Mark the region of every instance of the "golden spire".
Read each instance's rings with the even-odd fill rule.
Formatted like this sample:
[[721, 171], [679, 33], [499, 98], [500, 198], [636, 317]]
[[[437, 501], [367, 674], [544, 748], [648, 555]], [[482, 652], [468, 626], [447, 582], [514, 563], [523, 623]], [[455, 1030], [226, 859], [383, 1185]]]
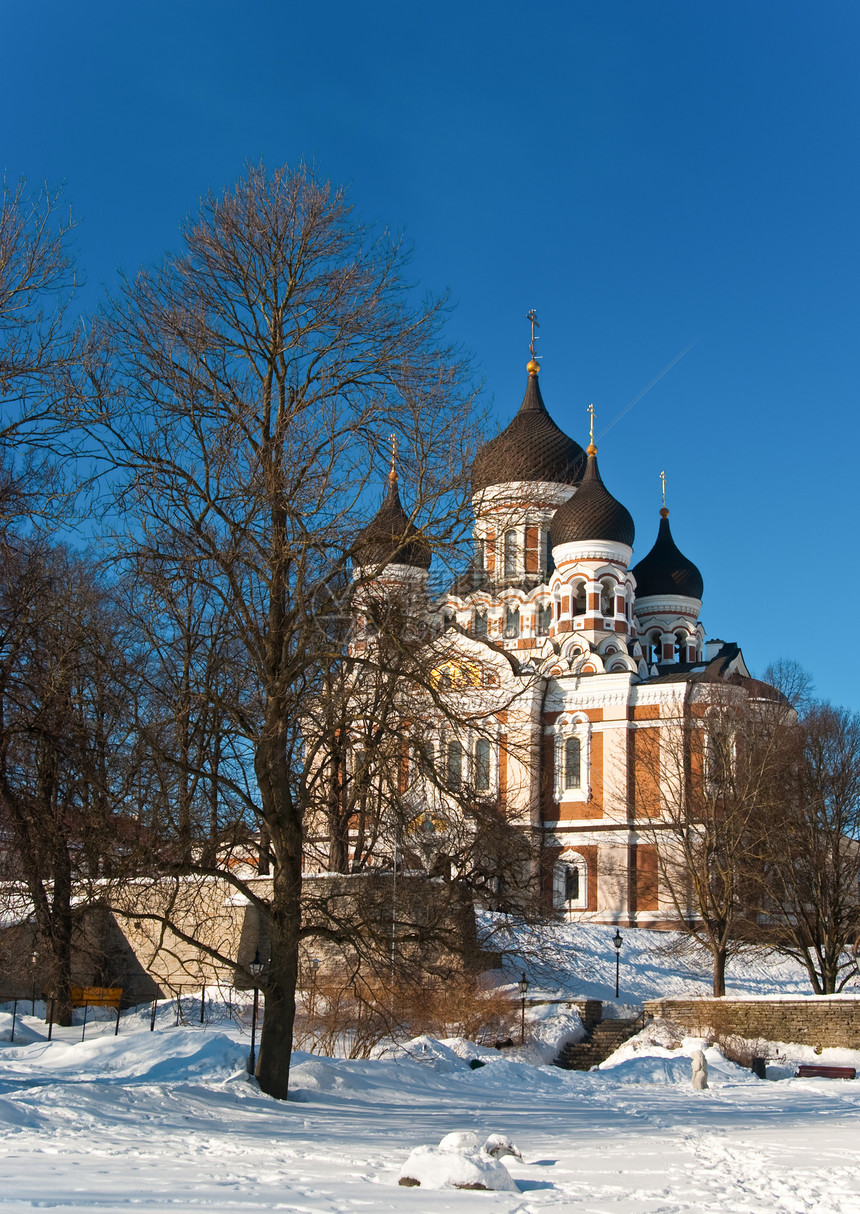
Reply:
[[398, 475], [396, 469], [397, 441], [396, 433], [390, 434], [391, 446], [391, 467], [388, 478], [390, 484], [396, 485], [398, 479]]
[[662, 484], [662, 507], [660, 512], [661, 518], [668, 518], [669, 512], [666, 506], [666, 476], [665, 471], [661, 471], [660, 477]]
[[594, 407], [592, 402], [587, 409], [590, 415], [590, 427], [589, 436], [590, 440], [587, 449], [587, 454], [591, 456], [597, 454], [597, 448], [594, 442]]
[[529, 374], [538, 375], [540, 368], [536, 358], [536, 352], [535, 343], [536, 339], [535, 330], [539, 325], [537, 318], [536, 310], [532, 308], [527, 314], [527, 318], [531, 324], [531, 339], [529, 347], [531, 355], [530, 360], [527, 365], [527, 370]]

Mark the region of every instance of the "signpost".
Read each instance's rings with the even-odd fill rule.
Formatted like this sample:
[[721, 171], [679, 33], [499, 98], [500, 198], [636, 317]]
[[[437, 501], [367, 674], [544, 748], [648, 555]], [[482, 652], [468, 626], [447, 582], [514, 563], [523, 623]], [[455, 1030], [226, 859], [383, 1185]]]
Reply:
[[122, 988], [112, 988], [92, 986], [73, 986], [70, 989], [72, 1005], [77, 1007], [84, 1006], [84, 1017], [81, 1041], [85, 1040], [85, 1035], [88, 1009], [90, 1006], [115, 1008], [117, 1013], [114, 1036], [118, 1036], [121, 1006]]

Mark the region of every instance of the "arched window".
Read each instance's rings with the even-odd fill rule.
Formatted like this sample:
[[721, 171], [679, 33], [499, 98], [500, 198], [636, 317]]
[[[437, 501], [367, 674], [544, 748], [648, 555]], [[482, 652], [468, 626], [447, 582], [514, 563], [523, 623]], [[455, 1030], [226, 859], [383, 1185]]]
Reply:
[[360, 749], [353, 752], [353, 776], [356, 786], [360, 788], [366, 785], [368, 773], [367, 770], [367, 759], [365, 750]]
[[478, 571], [483, 571], [485, 567], [485, 544], [483, 539], [475, 539], [474, 544], [474, 568]]
[[548, 635], [551, 621], [551, 607], [549, 603], [538, 605], [536, 611], [536, 635], [540, 636], [544, 636]]
[[459, 790], [462, 782], [463, 754], [463, 746], [459, 741], [453, 740], [448, 742], [446, 753], [446, 786], [453, 791]]
[[422, 739], [418, 744], [416, 748], [416, 760], [417, 766], [422, 775], [428, 776], [433, 772], [435, 761], [435, 747], [433, 742], [428, 739]]
[[712, 795], [721, 796], [727, 792], [734, 776], [736, 753], [736, 737], [724, 721], [719, 721], [708, 730], [706, 749], [706, 772], [709, 789]]
[[504, 577], [514, 577], [517, 572], [517, 534], [515, 530], [511, 529], [504, 533], [503, 549], [504, 555]]
[[475, 609], [473, 616], [473, 632], [476, 637], [486, 638], [488, 635], [488, 617], [485, 609]]
[[564, 789], [579, 789], [581, 785], [581, 741], [575, 737], [570, 737], [565, 741], [564, 754]]
[[614, 616], [614, 606], [615, 584], [611, 579], [605, 579], [601, 584], [601, 613], [605, 616]]
[[584, 857], [579, 853], [564, 851], [555, 863], [553, 871], [553, 904], [555, 909], [562, 911], [584, 909], [588, 906], [588, 868]]
[[545, 528], [541, 528], [539, 532], [539, 564], [540, 570], [544, 575], [548, 574], [550, 561], [549, 536], [549, 531]]
[[573, 588], [574, 606], [573, 611], [575, 615], [584, 615], [587, 609], [587, 602], [586, 587], [584, 582], [578, 582]]
[[504, 636], [507, 638], [514, 638], [519, 636], [520, 632], [520, 615], [518, 606], [508, 606], [505, 608], [504, 625]]
[[675, 660], [679, 662], [686, 662], [687, 652], [687, 639], [686, 634], [682, 632], [675, 633]]
[[589, 721], [583, 713], [571, 714], [563, 713], [550, 729], [553, 735], [553, 797], [556, 802], [587, 801], [591, 796], [590, 771], [591, 754]]
[[481, 792], [490, 789], [490, 771], [491, 749], [490, 739], [480, 738], [475, 742], [474, 761], [474, 776], [473, 781], [475, 790]]
[[662, 662], [662, 652], [661, 633], [655, 632], [648, 637], [649, 655], [649, 663], [654, 664]]
[[577, 865], [567, 865], [565, 868], [565, 902], [578, 901], [580, 894], [580, 871]]

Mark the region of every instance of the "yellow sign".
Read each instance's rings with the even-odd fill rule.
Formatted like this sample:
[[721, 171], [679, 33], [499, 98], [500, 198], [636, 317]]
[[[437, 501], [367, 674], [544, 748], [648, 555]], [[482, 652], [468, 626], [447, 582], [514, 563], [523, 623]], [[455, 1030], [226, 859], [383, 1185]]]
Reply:
[[122, 997], [122, 988], [108, 988], [92, 986], [73, 986], [71, 988], [71, 1001], [76, 1006], [101, 1006], [118, 1008]]

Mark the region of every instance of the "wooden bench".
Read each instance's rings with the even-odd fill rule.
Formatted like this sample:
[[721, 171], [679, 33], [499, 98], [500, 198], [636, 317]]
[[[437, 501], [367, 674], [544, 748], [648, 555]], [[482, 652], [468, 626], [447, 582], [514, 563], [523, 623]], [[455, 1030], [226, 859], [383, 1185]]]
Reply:
[[800, 1064], [795, 1077], [820, 1078], [854, 1080], [856, 1076], [856, 1070], [852, 1067], [846, 1067], [811, 1064]]

